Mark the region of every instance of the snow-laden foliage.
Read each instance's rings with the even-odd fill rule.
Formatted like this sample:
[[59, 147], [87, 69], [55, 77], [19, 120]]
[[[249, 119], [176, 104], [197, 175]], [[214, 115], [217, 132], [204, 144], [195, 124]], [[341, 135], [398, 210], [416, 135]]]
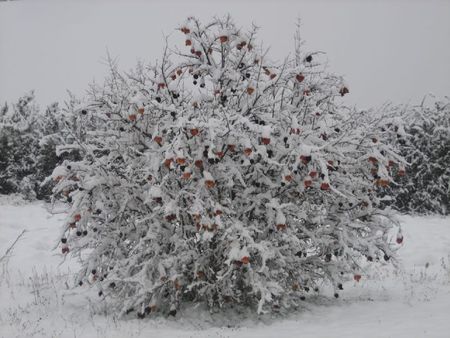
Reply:
[[30, 93], [20, 98], [17, 102], [10, 107], [5, 103], [0, 112], [0, 194], [20, 193], [27, 199], [42, 199], [51, 197], [53, 184], [46, 179], [53, 171], [56, 166], [63, 160], [55, 152], [57, 144], [62, 144], [66, 128], [66, 122], [57, 103], [48, 106], [46, 110], [40, 111], [35, 102], [34, 94]]
[[[76, 137], [84, 159], [65, 163], [54, 170], [53, 177], [58, 183], [55, 194], [65, 193], [72, 201], [68, 219], [61, 232], [61, 252], [80, 255], [83, 267], [79, 274], [79, 285], [98, 285], [100, 297], [109, 303], [109, 308], [122, 314], [135, 310], [140, 318], [152, 313], [174, 314], [183, 303], [206, 303], [212, 311], [226, 307], [247, 306], [261, 313], [268, 311], [285, 311], [299, 306], [299, 302], [320, 292], [324, 281], [333, 287], [336, 298], [344, 280], [361, 278], [360, 261], [385, 262], [393, 255], [398, 243], [392, 243], [388, 233], [394, 223], [386, 212], [381, 210], [375, 187], [389, 185], [392, 179], [387, 167], [391, 159], [401, 160], [384, 140], [390, 137], [390, 131], [365, 124], [361, 120], [377, 123], [370, 113], [359, 113], [341, 106], [342, 97], [350, 92], [342, 79], [325, 71], [320, 53], [306, 53], [297, 34], [294, 54], [280, 63], [271, 61], [256, 39], [256, 29], [247, 32], [235, 26], [229, 18], [213, 20], [206, 25], [190, 17], [178, 30], [184, 46], [172, 50], [166, 47], [161, 62], [148, 66], [141, 65], [128, 74], [120, 73], [112, 62], [110, 75], [103, 86], [92, 86], [87, 104], [74, 104], [70, 110], [82, 124]], [[377, 169], [377, 178], [373, 177], [374, 165]]]
[[33, 133], [38, 122], [38, 117], [36, 113], [38, 110], [34, 102], [34, 95], [31, 93], [24, 96], [18, 100], [17, 104], [13, 105], [13, 109], [9, 109], [9, 106], [5, 104], [1, 111], [0, 116], [0, 193], [7, 194], [18, 192], [25, 194], [29, 198], [35, 198], [35, 192], [34, 181], [32, 177], [34, 175], [35, 155], [37, 151], [39, 140]]
[[430, 213], [449, 214], [450, 210], [450, 101], [437, 101], [430, 107], [423, 105], [415, 107], [407, 108], [403, 115], [407, 121], [406, 126], [406, 136], [399, 135], [401, 153], [409, 164], [406, 171], [400, 171], [400, 186], [393, 186], [393, 193], [395, 197], [395, 207], [404, 212], [426, 214]]

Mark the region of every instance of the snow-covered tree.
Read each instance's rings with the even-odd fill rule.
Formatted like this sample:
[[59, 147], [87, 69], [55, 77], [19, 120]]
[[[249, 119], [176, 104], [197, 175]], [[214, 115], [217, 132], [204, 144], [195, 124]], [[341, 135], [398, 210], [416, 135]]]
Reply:
[[399, 149], [409, 165], [405, 168], [399, 168], [397, 173], [400, 186], [392, 186], [394, 197], [394, 206], [403, 212], [425, 214], [429, 213], [450, 214], [450, 104], [447, 98], [447, 101], [437, 101], [430, 108], [424, 105], [407, 108], [403, 114], [406, 121], [406, 134], [397, 136], [401, 140]]
[[0, 138], [2, 146], [0, 149], [0, 161], [2, 169], [0, 173], [0, 193], [4, 194], [8, 194], [16, 192], [22, 193], [28, 198], [35, 198], [34, 180], [30, 179], [34, 172], [35, 157], [40, 139], [35, 137], [34, 132], [38, 123], [38, 118], [37, 113], [38, 109], [34, 101], [34, 94], [30, 93], [20, 98], [17, 103], [12, 106], [12, 110], [5, 104], [0, 117]]
[[67, 128], [67, 122], [60, 109], [56, 103], [49, 106], [45, 111], [41, 112], [35, 102], [34, 94], [32, 92], [19, 99], [17, 103], [10, 106], [5, 104], [0, 112], [0, 194], [20, 193], [30, 200], [36, 198], [43, 199], [51, 197], [53, 185], [48, 180], [42, 184], [60, 162], [62, 158], [56, 155], [56, 145], [68, 142], [64, 132]]
[[[370, 114], [353, 111], [342, 106], [340, 99], [350, 91], [342, 79], [325, 71], [321, 53], [306, 53], [297, 34], [294, 55], [279, 63], [271, 61], [256, 39], [256, 27], [247, 32], [239, 28], [227, 17], [204, 24], [191, 17], [179, 28], [185, 46], [172, 50], [166, 47], [161, 61], [149, 66], [140, 65], [131, 73], [123, 74], [111, 62], [111, 74], [103, 86], [92, 86], [87, 104], [72, 105], [71, 112], [80, 121], [79, 132], [74, 134], [83, 157], [81, 161], [66, 161], [54, 171], [55, 193], [68, 195], [72, 202], [67, 221], [61, 231], [61, 252], [80, 255], [82, 266], [77, 282], [81, 285], [96, 285], [110, 308], [122, 314], [135, 310], [140, 318], [152, 313], [173, 314], [183, 303], [204, 303], [212, 310], [246, 305], [262, 313], [268, 311], [284, 312], [297, 306], [310, 295], [319, 293], [324, 281], [328, 282], [336, 298], [344, 280], [362, 278], [361, 262], [385, 262], [394, 254], [397, 245], [387, 234], [395, 223], [386, 211], [381, 210], [375, 187], [389, 185], [392, 180], [390, 171], [385, 169], [391, 157], [399, 158], [390, 146], [384, 143], [388, 132], [360, 122]], [[377, 178], [373, 177], [373, 168], [377, 167]]]

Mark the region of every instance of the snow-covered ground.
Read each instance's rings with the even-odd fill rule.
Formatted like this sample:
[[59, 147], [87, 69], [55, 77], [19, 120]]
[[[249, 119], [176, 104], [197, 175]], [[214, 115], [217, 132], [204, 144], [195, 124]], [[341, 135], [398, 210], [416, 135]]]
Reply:
[[[101, 82], [106, 71], [103, 61], [107, 49], [120, 60], [120, 67], [126, 69], [133, 66], [137, 58], [147, 61], [160, 57], [164, 34], [169, 34], [173, 43], [180, 43], [180, 37], [172, 30], [189, 15], [195, 15], [205, 20], [216, 14], [231, 13], [240, 25], [247, 27], [253, 22], [261, 26], [261, 39], [271, 47], [272, 58], [283, 58], [290, 49], [297, 16], [302, 19], [302, 30], [308, 49], [324, 50], [329, 55], [331, 71], [345, 75], [350, 86], [351, 94], [347, 103], [364, 107], [381, 104], [385, 100], [418, 103], [429, 90], [440, 96], [448, 94], [450, 74], [450, 37], [449, 1], [305, 1], [293, 0], [265, 1], [219, 0], [171, 1], [167, 0], [135, 1], [32, 0], [0, 2], [0, 105], [5, 100], [12, 102], [29, 89], [36, 89], [40, 105], [67, 98], [66, 88], [80, 95], [94, 77]], [[305, 305], [304, 309], [284, 319], [267, 319], [241, 322], [235, 318], [212, 317], [203, 311], [190, 309], [174, 319], [121, 320], [98, 313], [102, 306], [95, 289], [73, 289], [73, 274], [77, 269], [77, 260], [69, 258], [65, 263], [58, 247], [60, 226], [63, 214], [51, 215], [47, 210], [50, 206], [40, 203], [24, 203], [17, 199], [0, 197], [0, 337], [162, 337], [259, 337], [393, 337], [397, 338], [450, 337], [450, 218], [401, 216], [405, 241], [399, 253], [401, 265], [367, 272], [359, 283], [348, 282], [339, 299], [321, 299]]]
[[[57, 247], [60, 221], [65, 215], [52, 215], [47, 211], [48, 206], [41, 203], [28, 204], [9, 198], [0, 197], [0, 258], [21, 233], [25, 231], [8, 255], [0, 264], [0, 337], [197, 337], [358, 337], [450, 337], [450, 218], [401, 216], [405, 240], [400, 252], [401, 267], [392, 267], [377, 271], [368, 271], [360, 283], [352, 282], [347, 284], [341, 298], [317, 300], [314, 304], [308, 303], [303, 310], [292, 314], [286, 319], [269, 319], [240, 322], [235, 320], [212, 317], [201, 311], [186, 311], [185, 318], [118, 321], [114, 318], [92, 313], [102, 306], [96, 303], [95, 289], [80, 291], [72, 289], [71, 273], [76, 270], [76, 260], [69, 260], [63, 263]], [[87, 295], [93, 296], [91, 302]]]

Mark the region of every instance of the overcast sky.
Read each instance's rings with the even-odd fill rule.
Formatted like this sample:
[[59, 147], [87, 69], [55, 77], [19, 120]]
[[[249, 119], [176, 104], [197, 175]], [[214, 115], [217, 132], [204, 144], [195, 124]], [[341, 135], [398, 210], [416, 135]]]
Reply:
[[183, 36], [173, 30], [190, 14], [205, 20], [214, 15], [232, 14], [239, 26], [248, 27], [253, 23], [261, 27], [260, 36], [266, 46], [271, 46], [270, 56], [274, 59], [280, 59], [293, 49], [293, 37], [297, 17], [301, 17], [303, 34], [307, 49], [325, 51], [328, 56], [330, 71], [344, 76], [352, 93], [346, 97], [347, 102], [363, 108], [379, 105], [386, 101], [418, 103], [426, 93], [433, 93], [439, 97], [450, 96], [450, 1], [356, 1], [327, 1], [199, 0], [115, 1], [24, 0], [0, 3], [0, 101], [12, 101], [27, 90], [35, 89], [39, 103], [43, 104], [66, 98], [66, 88], [81, 95], [93, 79], [101, 81], [107, 69], [102, 62], [108, 49], [113, 56], [118, 57], [120, 67], [126, 70], [133, 66], [137, 59], [149, 61], [160, 57], [163, 44], [163, 34], [171, 34], [172, 43], [183, 43]]

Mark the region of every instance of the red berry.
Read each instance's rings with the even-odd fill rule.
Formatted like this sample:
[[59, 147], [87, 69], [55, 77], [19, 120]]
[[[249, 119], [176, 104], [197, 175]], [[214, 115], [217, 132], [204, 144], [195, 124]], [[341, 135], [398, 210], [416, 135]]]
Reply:
[[305, 78], [306, 77], [302, 74], [298, 74], [296, 75], [296, 79], [298, 82], [302, 82]]
[[324, 182], [323, 182], [320, 187], [320, 189], [325, 191], [329, 190], [330, 187], [328, 183]]

